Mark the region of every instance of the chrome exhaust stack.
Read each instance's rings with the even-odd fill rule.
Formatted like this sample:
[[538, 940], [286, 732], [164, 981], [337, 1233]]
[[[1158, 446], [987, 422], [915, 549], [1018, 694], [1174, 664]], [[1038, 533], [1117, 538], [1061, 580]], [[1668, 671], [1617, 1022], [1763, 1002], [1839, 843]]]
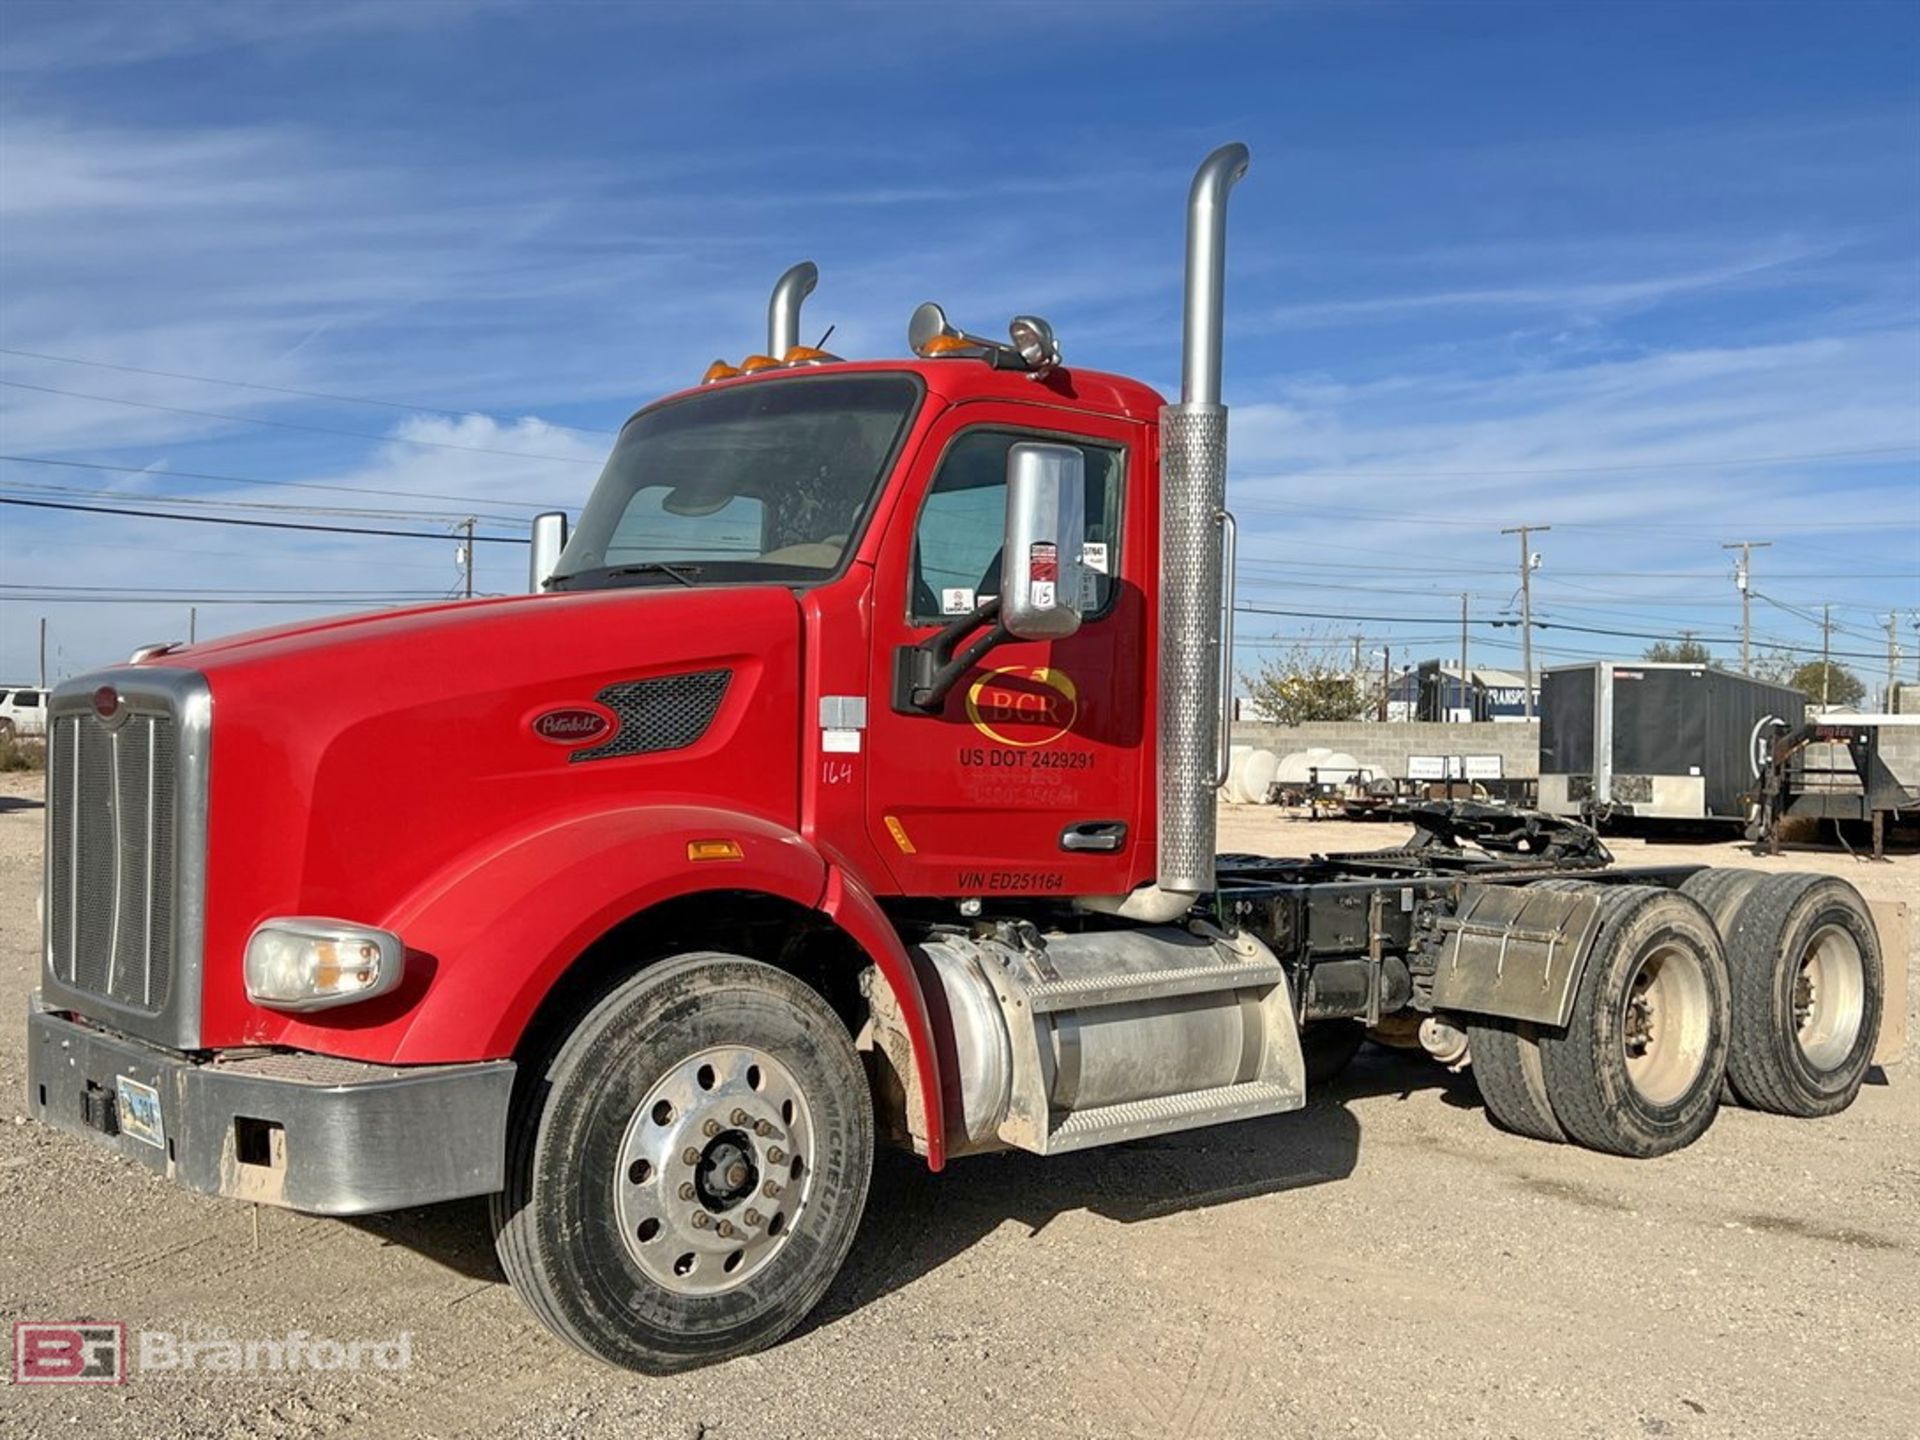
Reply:
[[769, 303], [768, 318], [768, 346], [766, 354], [776, 361], [784, 360], [788, 352], [800, 345], [800, 316], [803, 303], [816, 287], [819, 276], [818, 267], [812, 261], [802, 261], [789, 268], [776, 283]]
[[1248, 170], [1248, 147], [1234, 142], [1211, 152], [1196, 173], [1189, 194], [1181, 402], [1160, 412], [1162, 535], [1160, 598], [1158, 887], [1185, 896], [1211, 891], [1215, 880], [1216, 794], [1229, 732], [1223, 708], [1231, 692], [1231, 644], [1222, 615], [1231, 616], [1222, 552], [1232, 527], [1225, 506], [1227, 411], [1221, 403], [1226, 210], [1229, 192]]

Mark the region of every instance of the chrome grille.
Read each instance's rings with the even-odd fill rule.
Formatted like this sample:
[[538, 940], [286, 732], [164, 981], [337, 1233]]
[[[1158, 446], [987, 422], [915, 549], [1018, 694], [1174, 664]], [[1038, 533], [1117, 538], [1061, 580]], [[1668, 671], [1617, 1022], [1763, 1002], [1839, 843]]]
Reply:
[[178, 729], [172, 714], [136, 710], [112, 727], [92, 714], [63, 714], [51, 724], [48, 792], [47, 915], [49, 960], [54, 976], [74, 990], [105, 997], [122, 1006], [155, 1015], [166, 1006], [174, 974], [176, 885], [175, 880]]

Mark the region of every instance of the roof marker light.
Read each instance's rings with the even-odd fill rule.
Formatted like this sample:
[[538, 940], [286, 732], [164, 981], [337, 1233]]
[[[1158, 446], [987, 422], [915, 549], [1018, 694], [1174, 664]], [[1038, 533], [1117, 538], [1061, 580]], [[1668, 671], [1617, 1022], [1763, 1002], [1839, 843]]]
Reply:
[[703, 374], [701, 383], [705, 384], [738, 377], [744, 372], [738, 368], [727, 364], [724, 360], [716, 359]]
[[780, 362], [770, 356], [761, 354], [747, 356], [741, 363], [739, 369], [741, 373], [750, 374], [777, 368]]

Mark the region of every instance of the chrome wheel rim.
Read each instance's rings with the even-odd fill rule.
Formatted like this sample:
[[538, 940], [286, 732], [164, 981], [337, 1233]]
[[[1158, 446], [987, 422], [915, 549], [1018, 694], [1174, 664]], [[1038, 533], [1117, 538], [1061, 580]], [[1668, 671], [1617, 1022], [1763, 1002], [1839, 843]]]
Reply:
[[1621, 1026], [1628, 1079], [1638, 1093], [1651, 1104], [1670, 1105], [1688, 1093], [1697, 1082], [1705, 1064], [1711, 1036], [1711, 1000], [1707, 979], [1698, 958], [1679, 946], [1663, 946], [1644, 956], [1626, 988], [1622, 1009]]
[[1801, 956], [1793, 987], [1792, 1014], [1796, 1042], [1809, 1065], [1818, 1070], [1836, 1070], [1851, 1055], [1863, 1024], [1865, 1005], [1864, 962], [1857, 940], [1841, 926], [1827, 924], [1812, 934]]
[[814, 1180], [813, 1123], [805, 1095], [789, 1069], [772, 1056], [751, 1047], [725, 1046], [700, 1051], [675, 1065], [651, 1087], [628, 1122], [613, 1183], [615, 1213], [629, 1254], [650, 1279], [679, 1296], [715, 1295], [737, 1287], [765, 1268], [784, 1247], [804, 1212]]

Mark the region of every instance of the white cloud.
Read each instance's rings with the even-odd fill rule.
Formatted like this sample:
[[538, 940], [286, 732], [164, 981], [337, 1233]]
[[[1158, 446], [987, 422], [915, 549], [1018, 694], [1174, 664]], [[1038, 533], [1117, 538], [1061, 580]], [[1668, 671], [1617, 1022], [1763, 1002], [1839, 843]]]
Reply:
[[484, 10], [500, 8], [501, 0], [404, 0], [335, 0], [326, 4], [233, 3], [229, 0], [168, 0], [164, 3], [84, 4], [74, 0], [11, 0], [0, 50], [0, 72], [31, 74], [143, 64], [207, 51], [258, 45], [294, 46], [392, 31], [418, 31], [461, 22]]
[[1321, 325], [1411, 316], [1436, 311], [1538, 310], [1572, 316], [1647, 308], [1687, 295], [1737, 286], [1784, 281], [1781, 273], [1822, 252], [1812, 246], [1780, 245], [1748, 256], [1690, 270], [1613, 279], [1570, 277], [1541, 279], [1518, 284], [1468, 286], [1285, 305], [1272, 312], [1269, 319], [1284, 326]]

